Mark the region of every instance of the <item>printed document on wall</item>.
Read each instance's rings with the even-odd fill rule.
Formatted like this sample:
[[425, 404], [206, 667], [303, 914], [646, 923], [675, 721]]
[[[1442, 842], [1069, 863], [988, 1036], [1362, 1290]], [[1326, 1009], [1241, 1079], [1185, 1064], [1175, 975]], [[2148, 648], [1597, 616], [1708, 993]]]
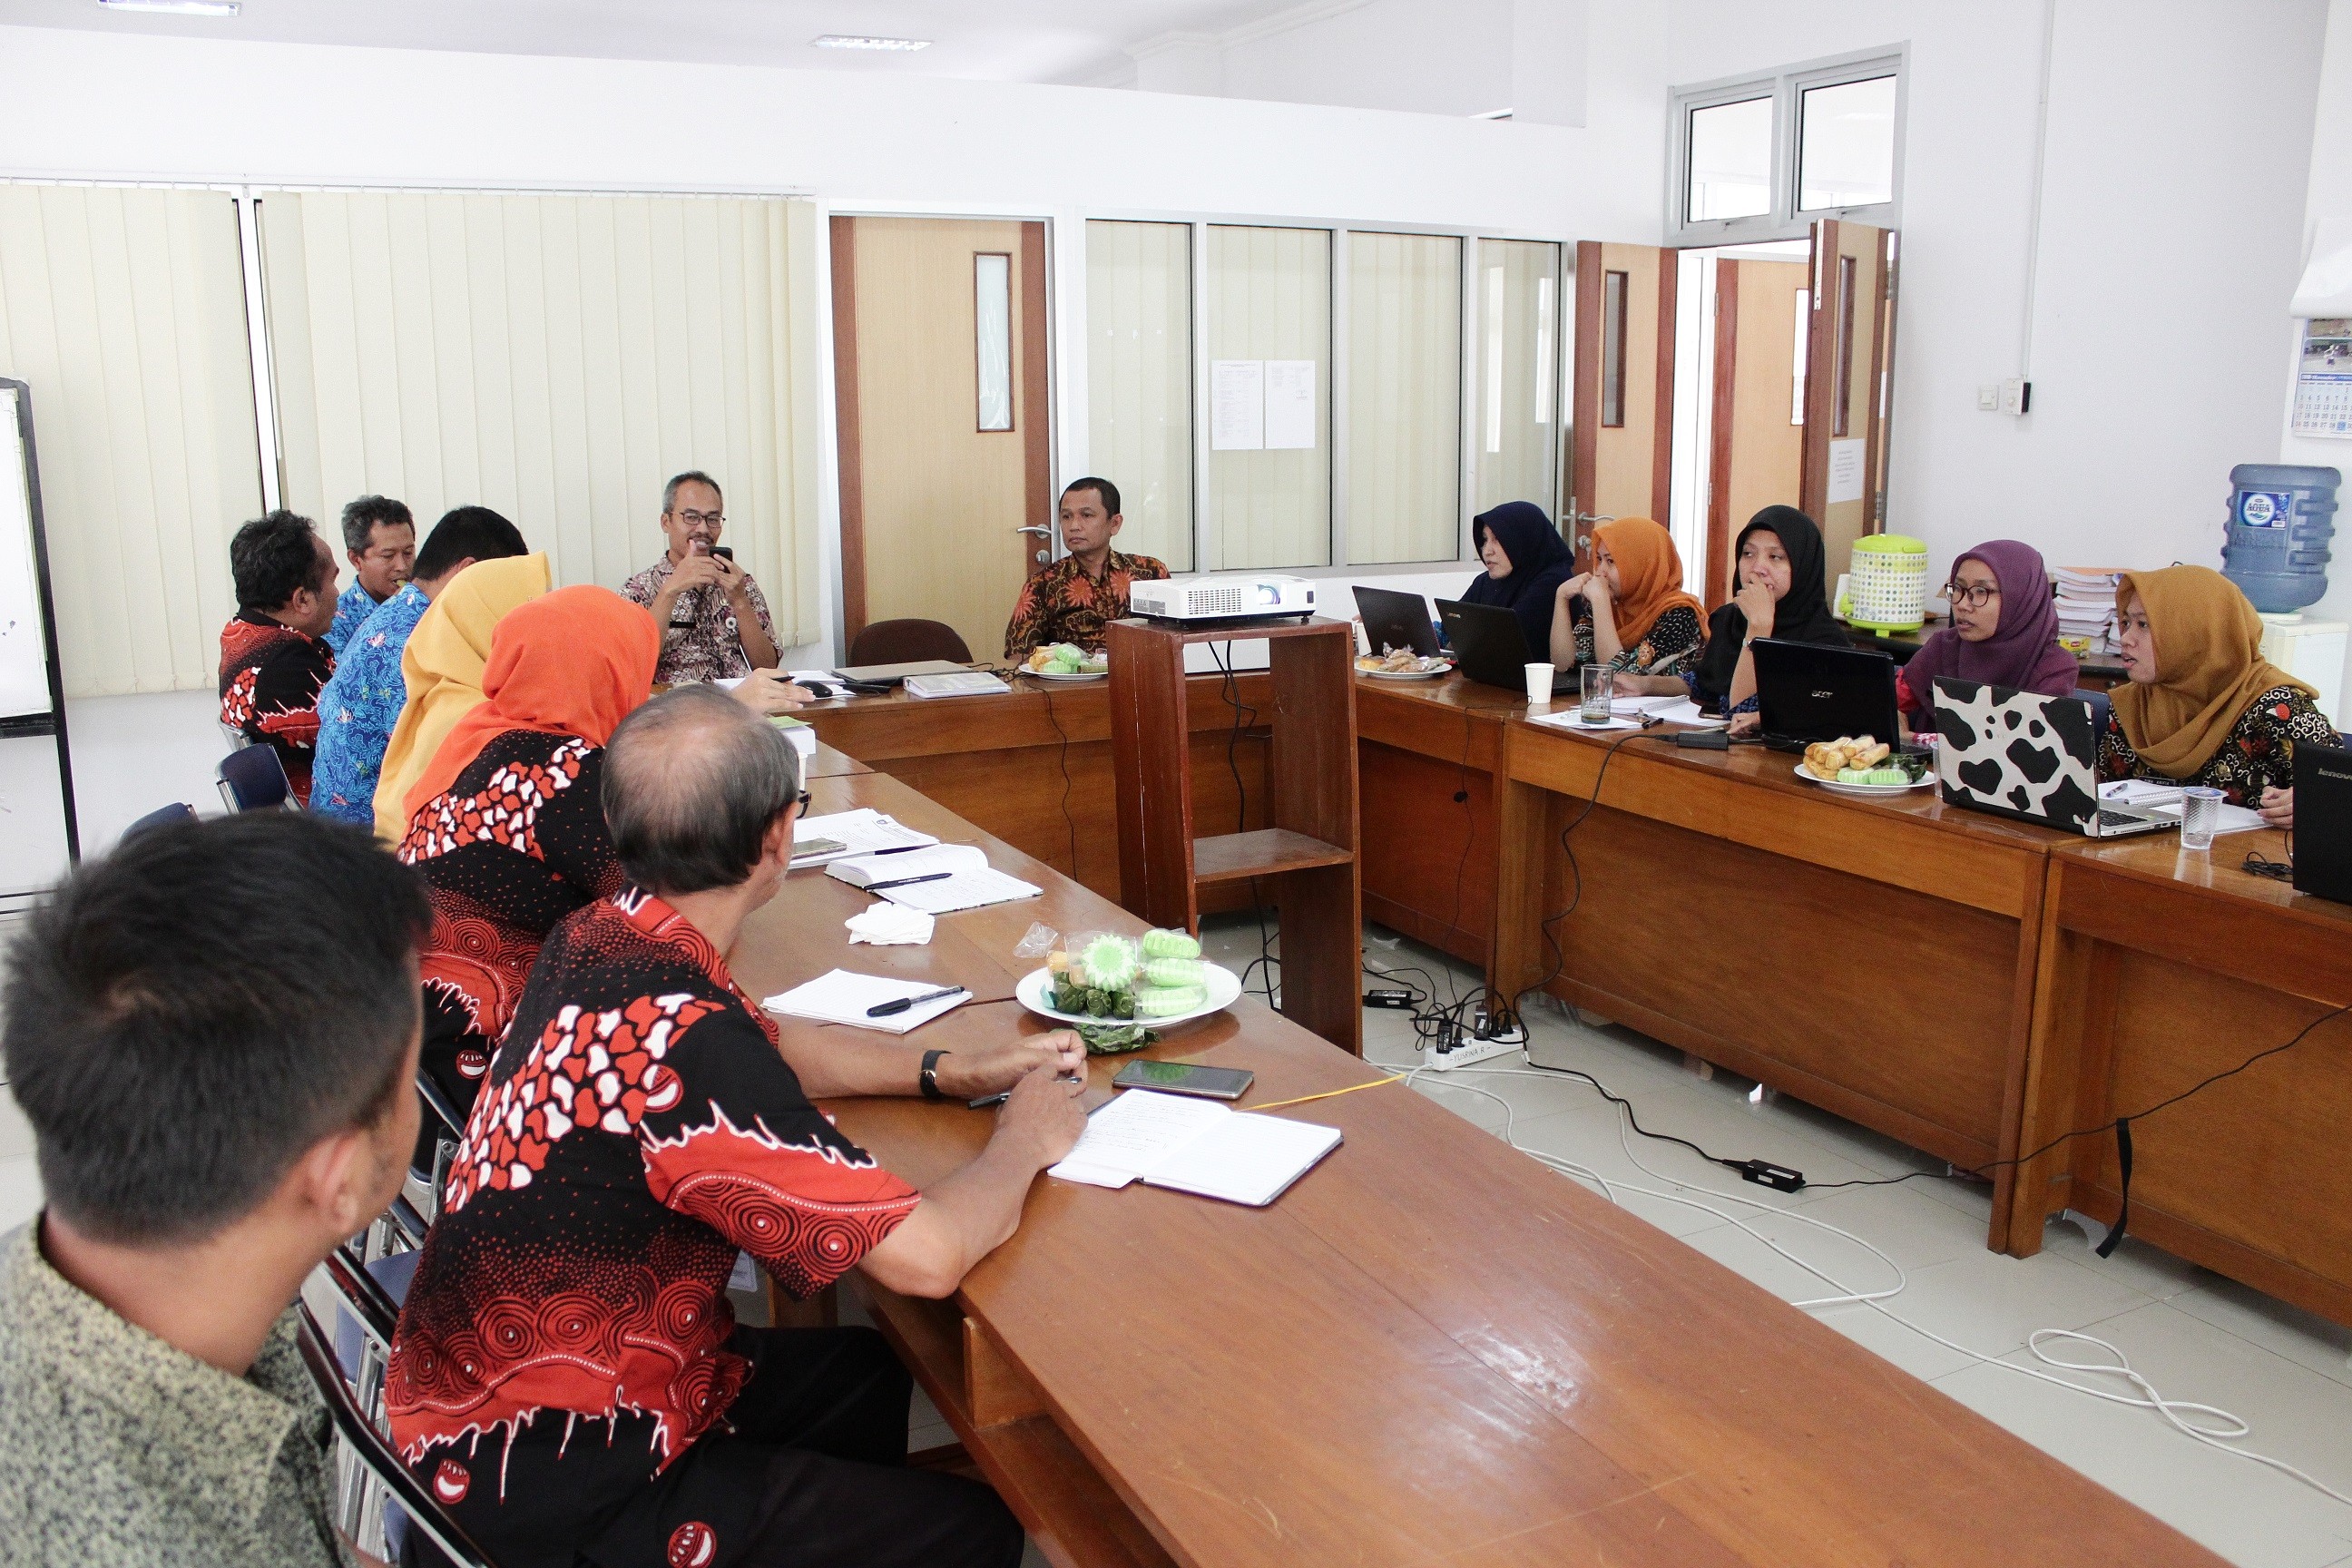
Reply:
[[2352, 318], [2316, 318], [2307, 321], [2295, 391], [2291, 427], [2294, 435], [2352, 438]]
[[1251, 360], [1220, 360], [1212, 363], [1212, 450], [1260, 450], [1267, 445], [1265, 438], [1265, 362]]
[[1264, 446], [1268, 449], [1313, 449], [1317, 445], [1316, 383], [1318, 375], [1317, 361], [1269, 361], [1265, 363]]
[[1833, 439], [1829, 442], [1828, 470], [1826, 500], [1831, 504], [1864, 500], [1864, 454], [1867, 442], [1862, 438]]

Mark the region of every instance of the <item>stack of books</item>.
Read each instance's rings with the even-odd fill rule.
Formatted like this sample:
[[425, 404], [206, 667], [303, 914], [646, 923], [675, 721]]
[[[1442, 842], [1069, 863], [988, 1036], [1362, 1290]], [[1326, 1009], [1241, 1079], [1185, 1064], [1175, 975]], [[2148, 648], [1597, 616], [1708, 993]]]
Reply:
[[2061, 567], [2056, 574], [2056, 613], [2062, 639], [2083, 638], [2088, 646], [2082, 651], [2099, 653], [2115, 651], [2110, 635], [2120, 569]]

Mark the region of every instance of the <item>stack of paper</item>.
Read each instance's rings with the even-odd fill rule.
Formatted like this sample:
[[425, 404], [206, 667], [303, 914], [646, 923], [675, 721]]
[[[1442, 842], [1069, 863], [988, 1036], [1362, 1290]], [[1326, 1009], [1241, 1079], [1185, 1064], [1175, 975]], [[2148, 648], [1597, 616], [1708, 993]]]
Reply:
[[1338, 1128], [1232, 1110], [1219, 1102], [1137, 1089], [1128, 1091], [1093, 1113], [1081, 1141], [1048, 1173], [1066, 1180], [1117, 1189], [1135, 1181], [1254, 1206], [1269, 1205], [1342, 1140]]
[[814, 867], [853, 856], [923, 848], [939, 843], [935, 837], [904, 826], [890, 816], [872, 808], [861, 808], [851, 811], [801, 818], [794, 822], [795, 852], [790, 865], [793, 868]]
[[961, 991], [878, 1018], [868, 1016], [868, 1010], [877, 1005], [943, 989], [934, 983], [869, 975], [836, 969], [793, 989], [763, 1000], [762, 1008], [778, 1015], [903, 1035], [970, 999], [970, 992]]
[[932, 915], [883, 900], [870, 905], [845, 922], [853, 945], [862, 942], [877, 945], [928, 945], [936, 923]]
[[2094, 652], [2114, 651], [2108, 634], [2116, 605], [2116, 584], [2121, 573], [2117, 569], [2061, 567], [2056, 573], [2057, 595], [2055, 603], [2060, 636], [2087, 638]]
[[936, 844], [929, 847], [837, 858], [827, 867], [827, 875], [898, 903], [935, 915], [1042, 895], [1042, 889], [992, 868], [983, 850], [970, 845]]
[[1528, 716], [1528, 722], [1585, 731], [1595, 731], [1636, 729], [1640, 727], [1640, 720], [1631, 717], [1615, 717], [1596, 722], [1586, 722], [1581, 717], [1580, 709], [1571, 700], [1570, 706], [1543, 714]]

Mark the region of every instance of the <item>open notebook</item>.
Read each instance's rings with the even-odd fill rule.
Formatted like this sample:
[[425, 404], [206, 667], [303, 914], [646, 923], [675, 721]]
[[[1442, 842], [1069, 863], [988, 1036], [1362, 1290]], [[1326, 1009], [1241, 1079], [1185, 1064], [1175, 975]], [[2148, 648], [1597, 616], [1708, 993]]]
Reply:
[[1215, 1101], [1136, 1089], [1126, 1092], [1095, 1110], [1079, 1142], [1047, 1173], [1075, 1182], [1118, 1189], [1134, 1181], [1257, 1207], [1270, 1204], [1342, 1141], [1339, 1129], [1235, 1110]]
[[939, 844], [896, 853], [860, 855], [835, 860], [827, 868], [827, 875], [899, 904], [936, 915], [1039, 896], [1042, 889], [991, 868], [985, 851], [972, 845]]

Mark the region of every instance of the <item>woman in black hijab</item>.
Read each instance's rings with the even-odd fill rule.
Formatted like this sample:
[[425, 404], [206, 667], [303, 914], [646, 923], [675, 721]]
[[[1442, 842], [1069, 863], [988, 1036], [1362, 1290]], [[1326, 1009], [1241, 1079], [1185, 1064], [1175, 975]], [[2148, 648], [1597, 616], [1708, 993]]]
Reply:
[[1464, 591], [1461, 602], [1509, 607], [1520, 623], [1528, 662], [1549, 658], [1553, 607], [1559, 584], [1573, 574], [1573, 554], [1541, 509], [1532, 503], [1514, 500], [1474, 518], [1474, 542], [1487, 570]]
[[[1696, 670], [1685, 675], [1704, 710], [1738, 716], [1752, 714], [1756, 710], [1753, 659], [1746, 645], [1759, 637], [1845, 647], [1853, 646], [1843, 626], [1832, 615], [1825, 592], [1825, 548], [1817, 524], [1798, 510], [1778, 504], [1759, 510], [1741, 531], [1735, 546], [1735, 595], [1710, 617], [1706, 649]], [[1753, 718], [1733, 729], [1754, 728]]]

